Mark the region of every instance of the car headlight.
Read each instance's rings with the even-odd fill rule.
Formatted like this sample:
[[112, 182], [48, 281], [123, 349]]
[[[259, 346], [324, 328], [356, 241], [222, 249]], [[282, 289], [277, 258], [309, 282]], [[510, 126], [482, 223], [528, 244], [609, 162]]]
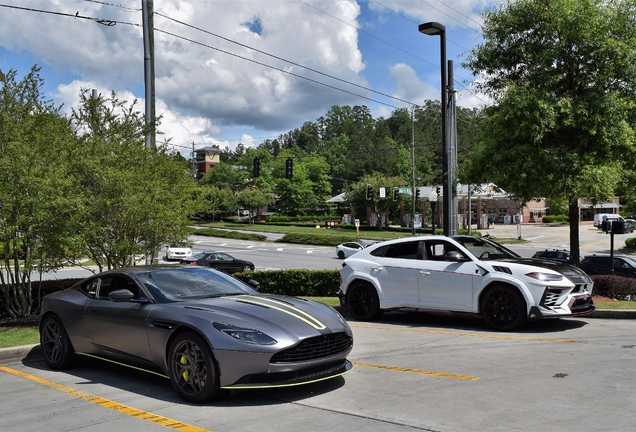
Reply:
[[242, 342], [263, 345], [272, 345], [278, 342], [277, 341], [261, 331], [247, 328], [243, 328], [220, 322], [213, 322], [214, 328], [231, 337]]
[[539, 272], [532, 272], [525, 275], [528, 276], [528, 277], [542, 281], [559, 281], [563, 280], [563, 276], [558, 274], [547, 273]]

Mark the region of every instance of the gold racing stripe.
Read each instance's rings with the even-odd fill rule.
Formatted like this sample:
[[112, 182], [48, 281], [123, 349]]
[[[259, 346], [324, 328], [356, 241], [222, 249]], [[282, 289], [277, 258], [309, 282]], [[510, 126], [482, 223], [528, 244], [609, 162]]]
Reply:
[[290, 315], [306, 323], [312, 327], [318, 330], [326, 329], [326, 326], [316, 318], [298, 308], [277, 300], [246, 295], [242, 296], [230, 297], [228, 298], [232, 300], [249, 304], [271, 308]]
[[449, 378], [463, 380], [478, 380], [479, 378], [475, 376], [461, 375], [455, 374], [451, 374], [439, 372], [429, 371], [397, 367], [393, 367], [382, 365], [372, 364], [360, 362], [351, 362], [356, 366], [373, 368], [387, 370], [412, 373], [416, 374], [433, 376], [445, 378]]
[[177, 430], [187, 432], [211, 432], [211, 431], [187, 424], [161, 416], [134, 408], [91, 394], [51, 381], [4, 366], [0, 366], [0, 370], [50, 387], [76, 397], [118, 412]]

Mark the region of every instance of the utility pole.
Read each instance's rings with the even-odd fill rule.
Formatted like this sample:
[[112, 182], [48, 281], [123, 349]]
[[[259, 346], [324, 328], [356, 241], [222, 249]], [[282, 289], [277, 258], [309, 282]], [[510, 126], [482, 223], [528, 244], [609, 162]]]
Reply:
[[142, 0], [143, 39], [144, 43], [144, 69], [145, 91], [145, 111], [146, 125], [152, 124], [153, 126], [146, 136], [146, 148], [151, 149], [156, 149], [156, 138], [154, 129], [155, 113], [155, 81], [154, 58], [154, 13], [153, 0]]
[[449, 236], [458, 234], [459, 218], [458, 219], [457, 183], [456, 179], [457, 175], [457, 149], [456, 118], [456, 106], [454, 85], [453, 60], [448, 60], [448, 65], [447, 92], [448, 102], [447, 107], [448, 127], [447, 131], [448, 135], [447, 143], [448, 143], [447, 149], [448, 153], [447, 157], [448, 165], [447, 163], [448, 173], [445, 180], [448, 182], [448, 196], [444, 196], [444, 210], [449, 212], [448, 217], [444, 219], [449, 222], [448, 230], [444, 227], [445, 233], [447, 230]]

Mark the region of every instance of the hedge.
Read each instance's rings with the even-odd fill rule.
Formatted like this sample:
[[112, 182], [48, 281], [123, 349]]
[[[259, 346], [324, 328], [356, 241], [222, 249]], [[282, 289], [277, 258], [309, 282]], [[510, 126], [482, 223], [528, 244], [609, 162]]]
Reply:
[[[73, 279], [67, 279], [45, 280], [36, 282], [32, 282], [31, 287], [32, 293], [32, 297], [34, 301], [34, 306], [37, 310], [35, 314], [38, 315], [42, 297], [47, 294], [63, 290], [72, 286], [84, 278], [75, 278]], [[3, 291], [0, 297], [0, 319], [11, 319], [5, 308], [5, 294]], [[6, 285], [0, 285], [0, 292], [9, 288]]]
[[[263, 293], [299, 296], [335, 297], [339, 288], [340, 280], [339, 270], [295, 270], [259, 271], [251, 271], [233, 274], [235, 278], [247, 282], [250, 278], [260, 283], [258, 290]], [[69, 288], [83, 278], [71, 279], [47, 280], [32, 284], [32, 289], [35, 307], [38, 308], [44, 295]], [[0, 319], [11, 319], [4, 309], [4, 296], [0, 296]], [[0, 290], [4, 290], [7, 286], [0, 286]], [[35, 315], [40, 314], [38, 309]]]
[[292, 269], [288, 270], [281, 270], [251, 271], [233, 274], [235, 277], [246, 282], [250, 279], [256, 280], [260, 284], [258, 288], [259, 292], [264, 293], [297, 296], [335, 297], [340, 285], [340, 277], [339, 270], [313, 270]]
[[223, 230], [211, 228], [202, 228], [198, 229], [194, 228], [190, 228], [190, 235], [197, 235], [237, 239], [255, 241], [263, 241], [267, 240], [267, 236], [260, 234], [239, 232], [237, 231]]
[[619, 300], [636, 301], [636, 278], [613, 275], [595, 275], [591, 277], [594, 282], [593, 294]]

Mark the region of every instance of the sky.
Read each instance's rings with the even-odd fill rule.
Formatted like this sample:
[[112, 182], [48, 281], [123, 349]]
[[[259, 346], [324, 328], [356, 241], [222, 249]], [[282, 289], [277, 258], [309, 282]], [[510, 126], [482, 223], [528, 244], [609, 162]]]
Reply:
[[[460, 107], [484, 107], [489, 99], [470, 88], [476, 77], [460, 66], [472, 49], [482, 42], [480, 29], [481, 13], [502, 1], [494, 0], [154, 0], [155, 113], [162, 116], [158, 145], [169, 139], [170, 147], [188, 157], [194, 143], [195, 149], [213, 145], [234, 150], [239, 143], [255, 147], [323, 116], [334, 105], [367, 105], [374, 118], [387, 117], [396, 109], [422, 104], [427, 100], [439, 100], [441, 95], [440, 37], [424, 35], [417, 30], [420, 23], [439, 22], [446, 27], [446, 58], [453, 61], [454, 83]], [[35, 65], [41, 68], [44, 95], [67, 113], [79, 104], [80, 89], [95, 89], [106, 96], [115, 91], [118, 100], [136, 101], [140, 112], [145, 110], [144, 55], [142, 0], [0, 0], [0, 71], [15, 70], [21, 78]]]

